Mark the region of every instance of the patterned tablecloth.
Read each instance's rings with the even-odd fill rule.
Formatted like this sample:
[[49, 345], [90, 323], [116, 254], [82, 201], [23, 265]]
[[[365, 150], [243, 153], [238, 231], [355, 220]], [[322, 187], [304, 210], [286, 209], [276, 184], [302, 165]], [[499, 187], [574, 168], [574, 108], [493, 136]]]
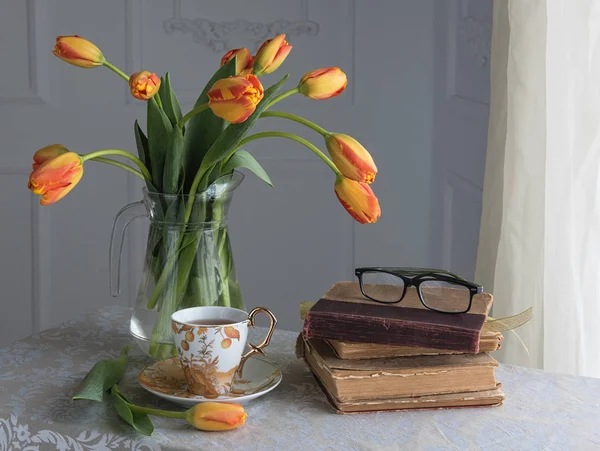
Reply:
[[[268, 358], [283, 371], [283, 381], [277, 389], [247, 405], [248, 419], [244, 428], [224, 433], [206, 433], [195, 430], [184, 421], [152, 417], [156, 429], [152, 437], [141, 436], [120, 421], [110, 404], [71, 400], [72, 393], [84, 375], [98, 359], [115, 357], [130, 339], [127, 333], [130, 310], [115, 307], [102, 310], [41, 333], [0, 350], [0, 450], [71, 450], [108, 450], [125, 449], [148, 450], [351, 450], [441, 449], [574, 450], [600, 449], [600, 379], [563, 376], [503, 364], [496, 373], [508, 398], [503, 407], [341, 415], [333, 413], [303, 362], [296, 360], [294, 350], [295, 332], [277, 331], [268, 350]], [[174, 409], [178, 407], [153, 397], [137, 384], [137, 373], [149, 361], [139, 353], [131, 356], [126, 377], [121, 383], [122, 392], [138, 404]]]

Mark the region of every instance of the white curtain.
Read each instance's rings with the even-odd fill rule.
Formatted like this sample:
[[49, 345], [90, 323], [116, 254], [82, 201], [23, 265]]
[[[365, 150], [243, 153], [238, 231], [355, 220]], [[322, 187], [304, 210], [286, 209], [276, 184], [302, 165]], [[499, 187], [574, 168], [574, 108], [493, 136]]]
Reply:
[[481, 227], [476, 275], [476, 279], [494, 294], [494, 317], [507, 316], [534, 306], [534, 319], [517, 331], [530, 353], [508, 332], [499, 360], [557, 372], [600, 377], [600, 0], [495, 0], [491, 64], [491, 105]]

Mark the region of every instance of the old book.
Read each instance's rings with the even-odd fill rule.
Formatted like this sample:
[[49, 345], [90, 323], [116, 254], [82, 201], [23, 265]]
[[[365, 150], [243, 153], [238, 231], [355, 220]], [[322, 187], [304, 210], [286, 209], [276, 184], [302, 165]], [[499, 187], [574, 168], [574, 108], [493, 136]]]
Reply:
[[[480, 332], [492, 303], [492, 296], [488, 292], [474, 295], [470, 311], [463, 314], [452, 314], [435, 312], [423, 306], [414, 287], [409, 287], [402, 302], [394, 304], [382, 304], [368, 300], [362, 295], [358, 284], [350, 282], [338, 282], [307, 312], [303, 329], [304, 338], [319, 338], [347, 342], [360, 342], [436, 349], [475, 353], [479, 351]], [[451, 299], [451, 291], [447, 299]]]
[[400, 357], [395, 358], [360, 360], [344, 360], [337, 357], [325, 341], [317, 339], [303, 340], [304, 349], [300, 351], [311, 368], [332, 395], [341, 402], [366, 401], [376, 399], [414, 397], [419, 396], [492, 390], [497, 386], [494, 371], [498, 365], [497, 361], [486, 353], [476, 354]]
[[[460, 351], [415, 347], [388, 345], [373, 343], [347, 342], [332, 340], [327, 340], [328, 344], [332, 347], [337, 356], [343, 359], [364, 359], [407, 356], [422, 355], [432, 355], [461, 353]], [[484, 323], [480, 336], [478, 352], [492, 352], [500, 349], [503, 339], [503, 335], [499, 332], [493, 330]]]
[[327, 390], [317, 376], [313, 371], [313, 375], [333, 409], [339, 414], [360, 413], [382, 411], [390, 411], [426, 409], [461, 408], [468, 407], [488, 407], [501, 406], [506, 396], [500, 388], [500, 383], [495, 389], [476, 392], [457, 393], [437, 395], [429, 395], [416, 397], [377, 399], [366, 401], [343, 402], [338, 400], [330, 393]]

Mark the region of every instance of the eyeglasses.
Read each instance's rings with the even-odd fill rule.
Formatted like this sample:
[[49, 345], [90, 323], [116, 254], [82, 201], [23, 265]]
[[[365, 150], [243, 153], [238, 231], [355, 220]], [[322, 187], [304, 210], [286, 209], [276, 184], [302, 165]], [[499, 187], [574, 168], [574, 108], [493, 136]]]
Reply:
[[409, 286], [414, 286], [423, 305], [428, 309], [444, 313], [465, 313], [470, 310], [473, 296], [483, 291], [483, 287], [470, 282], [455, 274], [445, 270], [422, 268], [396, 268], [374, 267], [355, 268], [355, 273], [358, 278], [362, 294], [367, 298], [373, 301], [388, 304], [398, 303], [403, 299]]

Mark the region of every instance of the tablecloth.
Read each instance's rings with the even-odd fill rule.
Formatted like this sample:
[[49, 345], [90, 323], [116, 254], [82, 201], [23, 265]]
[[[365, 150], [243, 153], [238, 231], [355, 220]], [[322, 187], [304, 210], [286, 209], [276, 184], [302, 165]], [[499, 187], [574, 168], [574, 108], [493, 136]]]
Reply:
[[[494, 449], [505, 450], [577, 450], [600, 449], [600, 379], [565, 376], [514, 366], [500, 365], [496, 376], [503, 384], [507, 399], [502, 407], [376, 413], [341, 415], [333, 413], [305, 364], [295, 358], [294, 345], [297, 332], [277, 331], [267, 351], [267, 359], [277, 365], [283, 373], [283, 382], [275, 390], [247, 405], [248, 418], [245, 427], [224, 433], [208, 433], [195, 430], [183, 420], [152, 417], [156, 432], [150, 437], [137, 434], [119, 419], [109, 402], [73, 401], [71, 396], [83, 377], [98, 359], [116, 357], [124, 345], [132, 342], [128, 334], [129, 308], [109, 307], [82, 317], [0, 349], [0, 450], [112, 450], [123, 449], [146, 450], [358, 450], [362, 451], [407, 449], [440, 450]], [[139, 353], [131, 355], [126, 375], [120, 385], [121, 391], [135, 403], [166, 409], [181, 409], [146, 392], [136, 381], [140, 369], [150, 361]], [[265, 331], [251, 331], [259, 335]]]

